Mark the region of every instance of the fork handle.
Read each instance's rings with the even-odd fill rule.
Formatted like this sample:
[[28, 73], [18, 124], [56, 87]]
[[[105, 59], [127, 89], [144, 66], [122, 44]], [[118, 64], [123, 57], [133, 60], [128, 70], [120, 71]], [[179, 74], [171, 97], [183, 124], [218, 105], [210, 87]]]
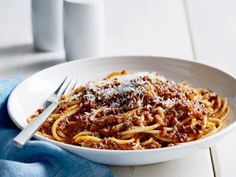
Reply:
[[17, 146], [19, 147], [23, 147], [25, 144], [25, 143], [29, 141], [30, 139], [34, 134], [41, 126], [46, 120], [50, 115], [57, 107], [59, 103], [57, 102], [52, 102], [36, 119], [25, 128], [13, 139], [13, 143]]

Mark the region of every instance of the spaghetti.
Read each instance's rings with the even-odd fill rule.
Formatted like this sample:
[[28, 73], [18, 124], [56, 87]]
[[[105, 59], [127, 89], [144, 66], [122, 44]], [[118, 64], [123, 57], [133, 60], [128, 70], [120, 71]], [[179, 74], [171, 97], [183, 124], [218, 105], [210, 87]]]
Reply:
[[[216, 93], [208, 89], [192, 87], [184, 82], [178, 84], [167, 79], [155, 72], [150, 73], [144, 72], [129, 74], [125, 71], [120, 72], [113, 72], [101, 80], [95, 81], [91, 81], [77, 88], [68, 94], [61, 97], [60, 104], [43, 125], [38, 132], [42, 136], [62, 142], [86, 147], [102, 149], [119, 149], [123, 150], [146, 149], [158, 148], [176, 145], [177, 144], [197, 140], [206, 137], [220, 130], [224, 121], [230, 112], [227, 99], [220, 98]], [[36, 113], [28, 118], [29, 123], [36, 118], [44, 109], [39, 109]]]

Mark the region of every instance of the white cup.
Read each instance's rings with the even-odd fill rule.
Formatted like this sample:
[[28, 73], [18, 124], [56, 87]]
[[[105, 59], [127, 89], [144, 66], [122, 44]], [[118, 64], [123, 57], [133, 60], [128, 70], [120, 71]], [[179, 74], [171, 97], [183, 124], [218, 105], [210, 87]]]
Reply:
[[35, 49], [43, 51], [49, 51], [62, 50], [63, 48], [63, 35], [62, 28], [63, 28], [62, 24], [63, 0], [32, 0], [32, 7], [31, 11], [32, 15], [32, 25], [33, 37], [34, 45]]
[[64, 23], [64, 45], [66, 57], [68, 61], [82, 58], [102, 56], [104, 55], [104, 13], [103, 0], [64, 0], [64, 15], [63, 19]]

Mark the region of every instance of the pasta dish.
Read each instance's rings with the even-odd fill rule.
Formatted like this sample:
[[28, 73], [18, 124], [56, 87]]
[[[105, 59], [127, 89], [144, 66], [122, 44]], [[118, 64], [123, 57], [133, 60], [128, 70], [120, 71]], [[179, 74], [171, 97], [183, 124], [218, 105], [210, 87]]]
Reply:
[[[72, 91], [68, 94], [61, 97], [60, 103], [56, 110], [49, 116], [47, 120], [40, 128], [37, 133], [43, 136], [57, 141], [89, 148], [120, 150], [132, 150], [149, 149], [173, 146], [179, 144], [204, 138], [220, 130], [224, 121], [227, 117], [230, 111], [227, 99], [219, 96], [213, 91], [203, 88], [194, 88], [185, 82], [177, 83], [167, 79], [156, 72], [141, 72], [130, 74], [125, 71], [111, 73], [101, 80], [87, 82]], [[34, 120], [44, 109], [38, 109], [33, 115], [28, 118], [28, 122]]]

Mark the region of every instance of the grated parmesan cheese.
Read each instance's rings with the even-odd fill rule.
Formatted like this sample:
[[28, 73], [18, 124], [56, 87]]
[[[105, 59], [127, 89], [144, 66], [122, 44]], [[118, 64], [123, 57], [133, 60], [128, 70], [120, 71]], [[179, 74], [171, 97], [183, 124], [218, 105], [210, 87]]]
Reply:
[[[91, 81], [85, 84], [84, 86], [87, 90], [83, 98], [87, 99], [90, 102], [94, 102], [96, 101], [96, 97], [98, 97], [103, 101], [109, 100], [110, 104], [109, 108], [117, 108], [125, 104], [127, 104], [131, 107], [135, 105], [142, 106], [143, 102], [143, 94], [148, 92], [147, 91], [149, 90], [149, 92], [154, 93], [153, 90], [154, 88], [153, 83], [156, 83], [158, 80], [164, 83], [167, 79], [162, 76], [159, 75], [155, 72], [139, 72], [137, 73], [119, 76], [116, 76], [110, 79], [104, 80], [95, 81]], [[131, 98], [131, 94], [133, 94], [139, 98], [135, 101]], [[158, 103], [161, 100], [156, 96], [158, 95], [153, 94]], [[171, 100], [167, 100], [165, 104], [168, 105], [172, 104]]]

